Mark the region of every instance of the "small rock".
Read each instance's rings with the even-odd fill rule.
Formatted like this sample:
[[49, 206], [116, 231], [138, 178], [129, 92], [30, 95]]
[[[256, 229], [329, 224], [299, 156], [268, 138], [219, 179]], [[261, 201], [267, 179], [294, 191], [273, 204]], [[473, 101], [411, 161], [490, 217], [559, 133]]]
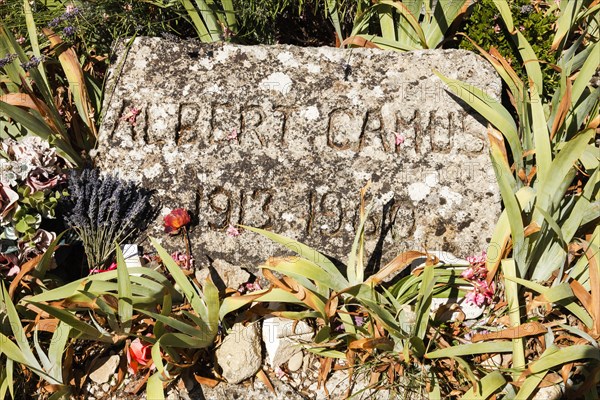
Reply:
[[534, 395], [531, 399], [534, 400], [558, 400], [562, 398], [563, 393], [564, 383], [559, 384], [540, 388]]
[[[485, 306], [478, 306], [470, 302], [468, 302], [463, 298], [458, 299], [456, 298], [432, 298], [431, 307], [431, 312], [436, 312], [440, 307], [445, 306], [449, 306], [453, 304], [458, 304], [463, 313], [466, 320], [471, 320], [479, 318], [483, 313], [485, 309]], [[458, 318], [460, 313], [457, 311], [453, 312], [448, 312], [443, 314], [447, 314], [441, 318], [443, 320], [447, 320], [454, 321]]]
[[302, 352], [300, 351], [295, 354], [289, 359], [288, 364], [288, 370], [292, 372], [295, 372], [299, 370], [302, 366], [304, 357]]
[[268, 356], [268, 360], [271, 367], [275, 368], [287, 362], [292, 356], [301, 351], [300, 343], [312, 341], [314, 330], [305, 321], [298, 321], [277, 317], [266, 317], [263, 323], [262, 335], [266, 348]]
[[119, 364], [120, 360], [120, 355], [113, 355], [113, 356], [102, 358], [97, 361], [97, 367], [89, 375], [90, 379], [97, 384], [102, 384], [108, 382]]
[[101, 387], [103, 392], [108, 393], [110, 390], [110, 385], [108, 383], [104, 383]]
[[261, 368], [262, 360], [260, 337], [258, 325], [255, 322], [246, 326], [240, 323], [236, 323], [232, 328], [230, 333], [226, 336], [221, 345], [216, 352], [217, 361], [222, 370], [223, 377], [230, 383], [239, 383], [255, 375], [257, 371]]
[[241, 284], [248, 282], [250, 278], [250, 274], [240, 267], [231, 264], [223, 260], [218, 259], [213, 261], [211, 267], [202, 269], [196, 272], [195, 277], [201, 283], [205, 281], [210, 274], [213, 281], [218, 288], [223, 289], [227, 287], [237, 290]]

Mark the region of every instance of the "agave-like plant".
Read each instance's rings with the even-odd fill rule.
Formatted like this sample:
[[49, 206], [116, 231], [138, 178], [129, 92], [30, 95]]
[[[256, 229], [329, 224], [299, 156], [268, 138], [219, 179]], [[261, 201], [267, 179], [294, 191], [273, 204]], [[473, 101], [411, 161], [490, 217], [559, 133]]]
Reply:
[[200, 41], [208, 43], [228, 40], [237, 33], [238, 26], [233, 0], [169, 0], [168, 2], [149, 0], [144, 1], [163, 8], [173, 8], [180, 7], [184, 10], [188, 20], [194, 27]]
[[[399, 1], [379, 0], [371, 2], [359, 1], [356, 6], [356, 14], [352, 31], [348, 37], [343, 40], [341, 44], [363, 47], [371, 47], [401, 51], [405, 51], [436, 48], [441, 44], [450, 30], [454, 28], [464, 15], [472, 0], [405, 0]], [[338, 12], [338, 0], [328, 0], [328, 9], [338, 37], [343, 39]]]
[[[480, 89], [438, 74], [459, 97], [488, 120], [491, 155], [505, 208], [496, 226], [488, 252], [488, 280], [502, 270], [511, 329], [522, 329], [525, 316], [522, 309], [525, 305], [523, 291], [528, 290], [539, 294], [538, 301], [551, 305], [558, 305], [580, 321], [581, 327], [566, 326], [560, 327], [585, 339], [589, 344], [560, 348], [554, 342], [554, 334], [549, 330], [545, 351], [535, 360], [528, 360], [525, 351], [525, 338], [519, 335], [513, 336], [512, 351], [513, 380], [520, 389], [506, 389], [518, 398], [528, 398], [552, 369], [569, 362], [600, 359], [597, 340], [600, 329], [600, 267], [597, 242], [600, 238], [600, 230], [591, 231], [584, 227], [596, 224], [600, 217], [600, 161], [598, 148], [594, 141], [600, 121], [600, 89], [590, 86], [591, 79], [596, 72], [600, 58], [600, 28], [598, 20], [600, 8], [597, 1], [560, 1], [560, 13], [553, 42], [552, 49], [559, 52], [557, 68], [560, 72], [560, 85], [556, 88], [544, 88], [540, 63], [531, 46], [515, 26], [507, 4], [503, 2], [494, 2], [517, 47], [529, 78], [528, 82], [521, 81], [510, 65], [493, 47], [489, 51], [479, 48], [480, 52], [495, 68], [507, 86], [514, 114]], [[501, 375], [492, 372], [470, 391], [471, 395], [483, 389], [491, 395], [506, 384]], [[584, 385], [589, 394], [596, 392], [597, 376]], [[452, 348], [434, 353], [435, 357], [448, 357], [456, 354]], [[555, 89], [550, 102], [544, 102], [545, 91]]]
[[[224, 299], [221, 308], [221, 317], [252, 302], [275, 302], [305, 306], [304, 311], [276, 311], [277, 315], [292, 319], [314, 318], [318, 327], [313, 343], [306, 346], [306, 350], [323, 357], [345, 359], [351, 363], [351, 373], [358, 354], [374, 355], [382, 351], [402, 357], [407, 365], [411, 365], [414, 358], [424, 361], [428, 349], [431, 321], [430, 310], [433, 297], [447, 297], [450, 290], [460, 294], [456, 287], [466, 284], [464, 280], [457, 277], [453, 267], [466, 267], [468, 264], [443, 264], [434, 255], [413, 251], [408, 251], [400, 254], [373, 275], [365, 276], [364, 226], [370, 211], [376, 202], [367, 207], [364, 201], [366, 187], [361, 193], [360, 217], [356, 235], [346, 265], [341, 269], [323, 254], [299, 242], [265, 230], [244, 226], [246, 230], [258, 233], [294, 252], [298, 256], [272, 258], [260, 266], [264, 276], [272, 283], [269, 289], [240, 296], [231, 296]], [[425, 260], [424, 265], [394, 284], [384, 284], [387, 279], [398, 274], [419, 259]], [[439, 382], [431, 375], [432, 390], [439, 392]]]
[[[0, 23], [0, 59], [13, 60], [2, 65], [5, 73], [0, 75], [9, 92], [0, 96], [0, 122], [8, 134], [14, 137], [20, 137], [26, 134], [38, 136], [47, 141], [56, 148], [60, 155], [74, 166], [83, 166], [87, 151], [94, 148], [97, 136], [95, 112], [88, 87], [94, 87], [93, 83], [85, 75], [74, 50], [61, 40], [59, 35], [48, 28], [41, 29], [47, 41], [48, 52], [38, 41], [38, 32], [29, 1], [23, 0], [23, 8], [29, 39], [30, 49], [27, 53], [1, 21]], [[45, 58], [57, 56], [63, 74], [49, 77]], [[59, 98], [56, 86], [63, 86], [72, 98], [62, 102], [62, 109], [57, 104]], [[69, 104], [76, 105], [72, 109]]]

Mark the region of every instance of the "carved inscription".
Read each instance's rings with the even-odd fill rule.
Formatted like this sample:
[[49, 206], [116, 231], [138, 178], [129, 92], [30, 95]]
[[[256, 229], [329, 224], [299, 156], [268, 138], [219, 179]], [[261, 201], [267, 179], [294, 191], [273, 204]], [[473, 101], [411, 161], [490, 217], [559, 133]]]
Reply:
[[[277, 212], [286, 209], [286, 204], [274, 202], [275, 192], [271, 189], [259, 188], [234, 191], [219, 186], [211, 189], [198, 187], [193, 212], [200, 217], [200, 225], [213, 231], [224, 231], [231, 225], [246, 225], [268, 230], [273, 228], [275, 223], [282, 224], [281, 217]], [[357, 229], [359, 220], [358, 209], [358, 199], [345, 199], [342, 193], [331, 191], [320, 193], [312, 190], [297, 199], [285, 198], [290, 201], [299, 200], [300, 215], [293, 217], [302, 223], [301, 229], [308, 237], [338, 237], [344, 234], [344, 230], [353, 232]], [[389, 206], [381, 213], [370, 215], [365, 225], [365, 237], [377, 237], [386, 226], [393, 227], [393, 237], [408, 238], [414, 231], [414, 210], [402, 208], [398, 202], [391, 201]]]
[[[223, 259], [253, 270], [270, 256], [288, 254], [272, 246], [268, 238], [248, 232], [232, 238], [226, 234], [230, 226], [245, 225], [261, 228], [297, 240], [344, 263], [359, 224], [360, 190], [370, 182], [367, 200], [374, 205], [364, 226], [366, 254], [381, 254], [381, 261], [391, 260], [401, 250], [448, 250], [462, 256], [478, 253], [485, 249], [500, 210], [500, 199], [489, 157], [485, 123], [452, 93], [433, 71], [480, 88], [498, 100], [502, 81], [484, 60], [466, 51], [450, 50], [399, 53], [364, 49], [307, 48], [291, 46], [240, 46], [227, 43], [199, 50], [198, 45], [185, 42], [170, 44], [155, 38], [136, 38], [130, 50], [122, 53], [111, 76], [114, 89], [106, 99], [96, 160], [98, 167], [155, 191], [163, 214], [183, 206], [194, 216], [190, 229], [191, 248], [198, 260]], [[162, 239], [171, 251], [181, 244], [162, 233], [160, 219], [147, 233]], [[351, 74], [345, 74], [340, 65], [351, 64]]]
[[[213, 103], [207, 106], [194, 103], [147, 105], [143, 107], [136, 126], [127, 125], [122, 119], [128, 109], [125, 105], [132, 103], [125, 101], [113, 130], [119, 130], [133, 138], [142, 137], [144, 144], [163, 144], [169, 141], [179, 146], [186, 145], [210, 146], [215, 144], [259, 148], [287, 148], [289, 135], [296, 125], [306, 124], [298, 107], [279, 105], [266, 109], [256, 104], [237, 105], [232, 103]], [[358, 153], [368, 148], [387, 153], [401, 153], [402, 147], [412, 149], [418, 154], [436, 153], [447, 154], [453, 151], [469, 154], [481, 154], [485, 147], [483, 138], [470, 135], [465, 127], [466, 111], [445, 112], [434, 110], [426, 113], [416, 110], [409, 113], [391, 110], [385, 105], [380, 108], [365, 111], [354, 108], [339, 107], [329, 111], [319, 110], [323, 118], [312, 123], [315, 133], [325, 135], [325, 145], [336, 151], [350, 150]], [[471, 136], [468, 140], [464, 139], [459, 144], [455, 139], [457, 135]], [[400, 135], [403, 139], [403, 144], [398, 144], [396, 138]]]

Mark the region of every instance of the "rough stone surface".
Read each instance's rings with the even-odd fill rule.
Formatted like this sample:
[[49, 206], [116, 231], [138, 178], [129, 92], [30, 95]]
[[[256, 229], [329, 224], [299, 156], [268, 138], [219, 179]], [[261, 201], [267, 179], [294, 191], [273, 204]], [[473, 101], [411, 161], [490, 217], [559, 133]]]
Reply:
[[313, 328], [303, 321], [298, 321], [277, 317], [266, 317], [263, 322], [262, 329], [262, 338], [265, 344], [269, 365], [274, 368], [279, 366], [288, 361], [297, 353], [301, 352], [301, 343], [308, 343], [312, 340], [314, 332]]
[[233, 265], [223, 260], [214, 260], [211, 266], [202, 269], [196, 272], [195, 276], [199, 282], [204, 282], [209, 275], [210, 275], [213, 281], [218, 287], [223, 288], [228, 287], [236, 290], [244, 283], [248, 282], [250, 275], [249, 273], [238, 266]]
[[230, 383], [239, 383], [255, 375], [257, 371], [261, 368], [262, 360], [260, 333], [257, 323], [252, 323], [246, 326], [240, 323], [236, 323], [232, 328], [230, 333], [226, 336], [221, 345], [216, 351], [217, 361], [222, 370], [223, 377]]
[[[159, 38], [137, 38], [128, 51], [122, 50], [113, 67], [103, 110], [107, 110], [101, 126], [97, 163], [101, 168], [142, 182], [147, 187], [156, 189], [163, 215], [176, 207], [186, 207], [197, 217], [190, 236], [196, 254], [251, 268], [282, 250], [267, 239], [247, 231], [235, 238], [225, 234], [230, 225], [243, 224], [267, 229], [301, 241], [344, 262], [355, 232], [360, 189], [371, 180], [370, 197], [380, 199], [366, 226], [366, 250], [386, 261], [402, 250], [423, 248], [451, 252], [462, 257], [485, 249], [500, 209], [500, 198], [487, 152], [486, 128], [469, 108], [453, 98], [433, 70], [476, 85], [497, 99], [502, 83], [491, 67], [477, 55], [461, 50], [442, 50], [401, 53], [369, 49], [302, 48], [290, 46], [243, 46], [227, 44], [205, 45], [167, 41]], [[169, 243], [159, 221], [151, 233], [171, 247], [180, 246], [180, 240]]]
[[298, 393], [290, 386], [278, 379], [272, 379], [272, 383], [277, 393], [273, 394], [262, 382], [256, 381], [252, 386], [246, 385], [220, 384], [213, 388], [202, 386], [201, 390], [194, 392], [193, 400], [223, 400], [227, 399], [250, 400], [258, 399], [265, 400], [303, 400], [307, 397]]

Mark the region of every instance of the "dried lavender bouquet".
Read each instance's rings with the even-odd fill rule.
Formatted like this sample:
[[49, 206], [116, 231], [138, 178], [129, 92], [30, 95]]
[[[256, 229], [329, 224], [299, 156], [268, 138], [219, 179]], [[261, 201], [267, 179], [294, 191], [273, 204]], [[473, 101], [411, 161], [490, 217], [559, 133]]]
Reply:
[[68, 188], [69, 196], [63, 200], [63, 215], [66, 224], [76, 232], [83, 244], [90, 269], [101, 268], [108, 262], [115, 249], [115, 243], [135, 242], [145, 230], [150, 222], [156, 217], [156, 208], [151, 205], [152, 192], [130, 181], [125, 181], [115, 176], [109, 175], [101, 175], [97, 169], [85, 169], [79, 172], [73, 172], [68, 178]]

